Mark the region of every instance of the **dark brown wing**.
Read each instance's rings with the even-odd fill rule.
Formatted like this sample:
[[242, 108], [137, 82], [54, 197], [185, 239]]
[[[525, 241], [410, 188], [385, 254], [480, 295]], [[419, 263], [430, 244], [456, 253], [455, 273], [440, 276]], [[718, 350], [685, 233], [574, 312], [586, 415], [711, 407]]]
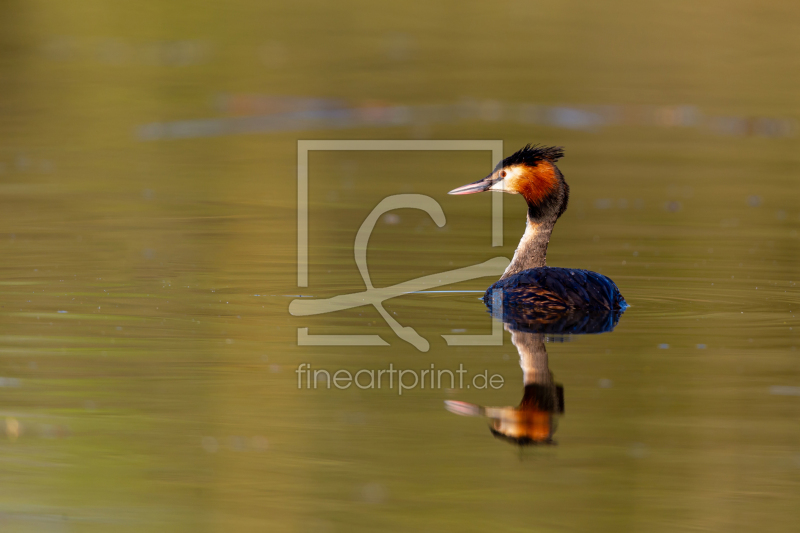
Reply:
[[545, 307], [555, 310], [576, 309], [617, 310], [624, 309], [627, 305], [613, 281], [598, 273], [585, 270], [548, 267], [541, 267], [523, 271], [513, 276], [498, 281], [487, 290], [484, 298], [488, 301], [492, 296], [493, 291], [498, 290], [502, 291], [504, 301], [513, 302], [519, 306], [531, 305]]
[[[547, 334], [574, 334], [601, 333], [613, 330], [627, 305], [615, 285], [609, 278], [593, 272], [583, 270], [543, 267], [524, 271], [519, 274], [497, 282], [487, 290], [484, 300], [492, 315], [508, 324], [512, 329]], [[494, 294], [502, 298], [502, 305], [497, 305]]]

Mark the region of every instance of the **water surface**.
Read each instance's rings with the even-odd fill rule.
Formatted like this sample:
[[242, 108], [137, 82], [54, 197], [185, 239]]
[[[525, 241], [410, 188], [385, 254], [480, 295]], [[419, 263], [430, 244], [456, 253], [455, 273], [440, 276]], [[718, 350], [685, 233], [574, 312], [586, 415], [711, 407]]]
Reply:
[[[262, 4], [242, 1], [211, 9], [186, 3], [3, 5], [0, 62], [0, 306], [0, 522], [4, 531], [484, 531], [492, 527], [510, 531], [788, 531], [795, 527], [800, 486], [800, 366], [798, 362], [798, 119], [796, 6], [785, 3], [615, 5], [447, 3], [376, 8], [359, 3]], [[563, 145], [567, 155], [560, 166], [572, 188], [570, 206], [553, 233], [548, 259], [550, 265], [593, 269], [614, 279], [631, 305], [613, 332], [548, 342], [549, 368], [564, 389], [565, 410], [551, 446], [518, 447], [492, 436], [485, 420], [456, 417], [444, 409], [446, 399], [504, 407], [520, 400], [522, 372], [507, 331], [501, 346], [448, 346], [440, 335], [491, 334], [492, 321], [479, 297], [492, 278], [388, 300], [385, 309], [431, 343], [426, 353], [397, 338], [375, 309], [367, 307], [312, 317], [293, 317], [287, 307], [298, 296], [321, 298], [365, 290], [352, 253], [355, 234], [367, 214], [388, 194], [426, 194], [441, 204], [448, 222], [440, 229], [423, 211], [399, 210], [380, 220], [370, 240], [368, 262], [373, 284], [382, 287], [512, 254], [525, 222], [521, 198], [504, 198], [504, 246], [492, 249], [489, 196], [447, 197], [446, 191], [484, 176], [491, 167], [490, 152], [311, 152], [309, 159], [309, 285], [297, 287], [296, 167], [298, 139], [501, 139], [507, 155], [529, 141]], [[329, 370], [463, 368], [505, 378], [501, 388], [298, 389], [296, 369], [302, 363]], [[297, 346], [298, 327], [315, 334], [378, 334], [389, 346]]]

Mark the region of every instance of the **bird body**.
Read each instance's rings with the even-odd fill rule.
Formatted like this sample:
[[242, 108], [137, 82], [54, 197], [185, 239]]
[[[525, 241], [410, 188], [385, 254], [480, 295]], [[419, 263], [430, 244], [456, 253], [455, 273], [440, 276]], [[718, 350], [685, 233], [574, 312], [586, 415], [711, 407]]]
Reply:
[[487, 289], [484, 298], [488, 300], [493, 297], [494, 291], [498, 290], [502, 291], [504, 299], [510, 299], [518, 305], [525, 304], [546, 307], [552, 310], [564, 309], [615, 310], [623, 308], [627, 305], [614, 282], [606, 276], [588, 270], [550, 267], [545, 266], [525, 270], [496, 282]]
[[555, 223], [568, 207], [569, 187], [555, 162], [563, 156], [563, 148], [526, 145], [522, 149], [500, 162], [490, 175], [476, 182], [451, 190], [450, 194], [469, 194], [491, 190], [521, 195], [526, 200], [528, 208], [526, 229], [511, 262], [500, 279], [487, 290], [484, 299], [488, 303], [499, 290], [506, 304], [512, 302], [516, 306], [537, 306], [554, 311], [571, 309], [594, 310], [624, 310], [627, 304], [612, 280], [600, 274], [586, 270], [546, 267], [547, 249]]

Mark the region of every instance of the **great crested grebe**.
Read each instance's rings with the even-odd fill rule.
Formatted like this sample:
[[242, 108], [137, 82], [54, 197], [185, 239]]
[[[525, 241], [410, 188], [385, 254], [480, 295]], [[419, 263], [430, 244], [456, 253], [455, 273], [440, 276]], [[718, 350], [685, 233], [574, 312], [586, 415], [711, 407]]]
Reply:
[[569, 197], [569, 186], [554, 163], [564, 155], [561, 147], [527, 145], [520, 150], [500, 162], [490, 175], [476, 182], [459, 187], [448, 193], [455, 195], [469, 194], [492, 190], [522, 195], [528, 206], [526, 229], [509, 265], [500, 279], [487, 289], [484, 299], [489, 306], [495, 290], [501, 291], [504, 301], [517, 306], [535, 306], [548, 308], [555, 311], [573, 309], [624, 310], [627, 305], [614, 282], [605, 276], [588, 270], [546, 267], [546, 253], [552, 230], [557, 220], [566, 210]]

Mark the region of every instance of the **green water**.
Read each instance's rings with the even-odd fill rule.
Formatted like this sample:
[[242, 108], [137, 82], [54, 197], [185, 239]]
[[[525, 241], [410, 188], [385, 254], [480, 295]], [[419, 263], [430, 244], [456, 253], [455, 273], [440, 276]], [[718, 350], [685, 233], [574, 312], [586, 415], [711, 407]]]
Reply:
[[[3, 3], [0, 12], [0, 523], [2, 531], [519, 531], [795, 531], [800, 482], [799, 255], [798, 160], [798, 6], [788, 2], [689, 3], [461, 2], [397, 4], [235, 1], [213, 7], [184, 2], [125, 3]], [[529, 141], [566, 146], [560, 166], [571, 187], [571, 205], [552, 233], [548, 264], [593, 269], [613, 278], [631, 305], [613, 332], [548, 343], [549, 368], [564, 387], [565, 409], [551, 446], [520, 448], [491, 436], [485, 420], [459, 417], [444, 410], [445, 399], [501, 406], [520, 403], [523, 377], [508, 332], [501, 346], [448, 346], [440, 335], [491, 334], [492, 323], [476, 292], [410, 294], [384, 302], [391, 316], [429, 341], [426, 353], [399, 339], [372, 306], [301, 318], [287, 311], [297, 295], [322, 298], [365, 290], [352, 253], [357, 230], [370, 211], [388, 194], [429, 195], [441, 205], [448, 222], [440, 229], [423, 211], [403, 209], [379, 220], [366, 255], [373, 284], [382, 287], [512, 254], [525, 222], [522, 199], [505, 196], [503, 247], [492, 248], [490, 196], [447, 196], [446, 191], [485, 176], [491, 166], [490, 152], [311, 151], [309, 155], [308, 287], [297, 287], [297, 141], [313, 139], [502, 139], [506, 156]], [[322, 370], [465, 369], [504, 376], [501, 388], [298, 389], [296, 369], [302, 362]], [[298, 327], [319, 334], [380, 335], [389, 346], [298, 346]], [[494, 280], [488, 276], [439, 289], [480, 292]]]

